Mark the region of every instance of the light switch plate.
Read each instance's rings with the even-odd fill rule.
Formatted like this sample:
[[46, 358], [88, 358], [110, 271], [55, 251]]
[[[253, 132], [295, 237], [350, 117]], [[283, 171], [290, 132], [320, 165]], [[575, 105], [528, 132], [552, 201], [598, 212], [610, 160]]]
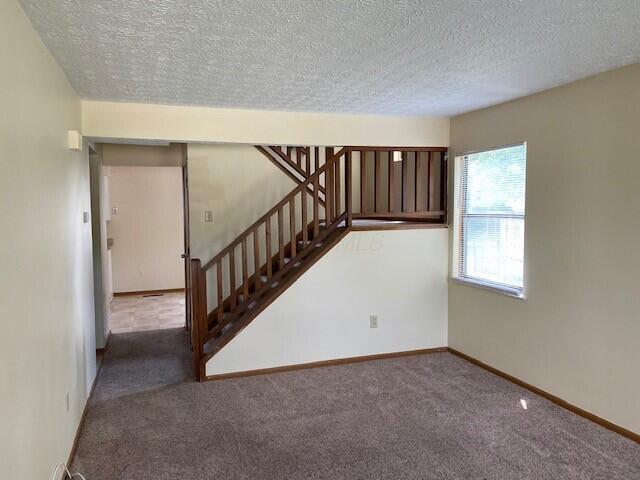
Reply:
[[210, 223], [212, 222], [213, 215], [211, 210], [207, 210], [209, 211], [205, 211], [205, 222]]
[[119, 211], [119, 208], [117, 207], [113, 207], [112, 209], [112, 213], [113, 215], [117, 215]]
[[90, 219], [88, 211], [84, 211], [83, 214], [83, 221], [85, 224], [89, 223], [89, 219]]
[[68, 148], [72, 150], [81, 151], [82, 149], [82, 136], [79, 131], [71, 130], [68, 133]]
[[378, 328], [378, 316], [376, 315], [370, 315], [370, 328]]

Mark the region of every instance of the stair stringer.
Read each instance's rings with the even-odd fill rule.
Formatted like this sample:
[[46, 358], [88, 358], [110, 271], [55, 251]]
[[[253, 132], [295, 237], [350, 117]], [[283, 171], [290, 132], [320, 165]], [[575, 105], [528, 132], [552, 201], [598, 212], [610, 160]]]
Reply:
[[[377, 232], [349, 232], [341, 240], [260, 313], [221, 350], [205, 364], [208, 378], [345, 358], [443, 347], [447, 346], [447, 229], [430, 229]], [[378, 329], [369, 329], [369, 314], [381, 313], [381, 323]], [[384, 281], [387, 276], [404, 279], [395, 286]], [[421, 251], [418, 255], [407, 253]]]

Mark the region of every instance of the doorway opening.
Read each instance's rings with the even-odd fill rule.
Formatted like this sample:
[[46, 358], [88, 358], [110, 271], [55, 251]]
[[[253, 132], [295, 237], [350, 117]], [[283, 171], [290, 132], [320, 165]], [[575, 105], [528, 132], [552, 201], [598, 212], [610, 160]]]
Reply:
[[188, 190], [186, 144], [146, 145], [95, 143], [91, 145], [91, 182], [94, 243], [94, 276], [96, 319], [96, 343], [99, 355], [107, 346], [111, 335], [188, 327], [189, 306], [187, 301], [189, 246]]

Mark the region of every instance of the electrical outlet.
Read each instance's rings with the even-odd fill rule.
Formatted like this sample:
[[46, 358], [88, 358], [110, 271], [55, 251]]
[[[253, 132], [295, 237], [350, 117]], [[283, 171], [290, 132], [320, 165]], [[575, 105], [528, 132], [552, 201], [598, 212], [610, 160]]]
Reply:
[[206, 211], [205, 212], [205, 222], [210, 223], [212, 222], [212, 216], [213, 218], [212, 211], [210, 210]]
[[70, 405], [69, 394], [67, 391], [65, 399], [66, 408], [66, 410], [68, 413], [70, 409]]
[[83, 214], [83, 221], [85, 224], [89, 223], [89, 219], [90, 219], [88, 211], [84, 211]]
[[376, 315], [370, 315], [370, 328], [378, 328], [378, 316]]

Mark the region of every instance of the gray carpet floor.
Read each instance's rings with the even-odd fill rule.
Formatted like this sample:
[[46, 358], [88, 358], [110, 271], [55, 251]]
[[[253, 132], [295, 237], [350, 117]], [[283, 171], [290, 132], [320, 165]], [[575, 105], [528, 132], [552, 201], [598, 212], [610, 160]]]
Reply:
[[[88, 480], [201, 479], [537, 479], [640, 479], [640, 445], [600, 427], [448, 353], [433, 354], [203, 383], [192, 383], [186, 333], [183, 329], [113, 335], [80, 436], [73, 469], [83, 472]], [[529, 402], [526, 411], [519, 402], [522, 398]]]

